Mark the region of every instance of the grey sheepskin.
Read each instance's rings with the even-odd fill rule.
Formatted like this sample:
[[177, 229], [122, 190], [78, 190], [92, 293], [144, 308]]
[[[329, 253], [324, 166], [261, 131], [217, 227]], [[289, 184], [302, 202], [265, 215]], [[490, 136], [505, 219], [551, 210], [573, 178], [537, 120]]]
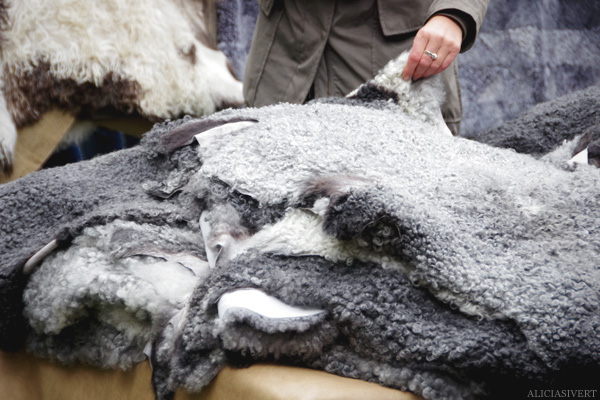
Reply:
[[550, 101], [538, 104], [516, 118], [497, 127], [483, 132], [477, 136], [476, 140], [485, 143], [499, 147], [511, 148], [519, 152], [539, 157], [557, 150], [567, 142], [572, 142], [576, 145], [583, 139], [586, 145], [600, 138], [600, 85], [593, 85], [588, 88], [556, 98]]
[[[125, 368], [147, 355], [153, 365], [153, 383], [158, 399], [170, 399], [176, 388], [200, 391], [227, 363], [242, 367], [261, 360], [304, 366], [414, 392], [428, 399], [525, 398], [524, 389], [559, 387], [565, 382], [583, 389], [583, 371], [600, 371], [600, 270], [596, 264], [600, 251], [600, 171], [592, 166], [541, 159], [449, 135], [438, 109], [444, 95], [436, 78], [408, 84], [399, 77], [408, 54], [403, 54], [347, 98], [318, 100], [304, 105], [280, 104], [258, 109], [225, 110], [204, 119], [187, 118], [154, 126], [138, 147], [66, 167], [42, 171], [0, 187], [1, 250], [4, 257], [0, 279], [1, 342], [3, 349], [24, 346], [33, 353], [63, 362]], [[269, 318], [242, 306], [220, 313], [221, 296], [242, 288], [255, 288], [292, 306], [322, 310], [303, 317]]]
[[[0, 335], [3, 348], [17, 348], [23, 339], [24, 326], [21, 315], [22, 295], [26, 279], [21, 270], [26, 261], [48, 243], [56, 239], [60, 246], [66, 246], [87, 227], [106, 224], [117, 219], [145, 222], [158, 226], [170, 226], [176, 228], [198, 220], [197, 210], [192, 207], [182, 207], [147, 194], [145, 187], [151, 188], [157, 185], [155, 179], [164, 180], [173, 169], [187, 167], [189, 155], [180, 153], [166, 157], [155, 152], [152, 137], [145, 139], [146, 145], [107, 155], [82, 164], [73, 164], [57, 169], [46, 169], [13, 182], [1, 185], [0, 204], [0, 252], [3, 256], [2, 269], [0, 273], [0, 309], [4, 318], [0, 328]], [[186, 119], [166, 125], [156, 125], [153, 131], [158, 136], [180, 124], [185, 123]], [[192, 255], [202, 250], [202, 243], [195, 242], [194, 249], [187, 249]], [[193, 166], [197, 166], [197, 156], [193, 154]]]

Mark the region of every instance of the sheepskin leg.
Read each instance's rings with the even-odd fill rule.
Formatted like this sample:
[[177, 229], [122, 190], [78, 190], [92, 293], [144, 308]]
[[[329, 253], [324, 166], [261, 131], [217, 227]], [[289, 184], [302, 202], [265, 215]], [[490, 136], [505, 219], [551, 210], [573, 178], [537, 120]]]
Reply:
[[204, 135], [212, 136], [222, 134], [228, 134], [259, 122], [251, 118], [245, 118], [233, 118], [226, 120], [220, 120], [200, 119], [185, 123], [162, 136], [159, 141], [158, 147], [160, 151], [170, 153], [177, 149], [192, 143], [195, 138], [202, 145], [206, 145], [210, 142], [204, 142]]
[[441, 108], [446, 96], [439, 77], [431, 78], [415, 82], [403, 80], [401, 74], [408, 60], [409, 52], [407, 51], [384, 66], [374, 78], [363, 84], [346, 97], [366, 102], [378, 101], [392, 101], [401, 107], [403, 112], [435, 126], [434, 132], [439, 132], [445, 135], [452, 135], [443, 118]]
[[393, 242], [397, 245], [401, 237], [401, 222], [387, 213], [384, 206], [373, 199], [368, 198], [368, 188], [375, 183], [365, 179], [346, 176], [329, 176], [316, 178], [308, 182], [304, 195], [305, 199], [317, 199], [313, 208], [323, 216], [323, 230], [328, 234], [340, 240], [356, 240], [359, 247], [369, 247], [379, 253], [384, 247], [389, 248]]
[[14, 155], [17, 136], [16, 128], [8, 111], [6, 101], [3, 94], [0, 94], [0, 173], [3, 172], [8, 174], [12, 171], [14, 160]]
[[47, 256], [59, 246], [58, 241], [54, 239], [37, 252], [30, 258], [26, 262], [23, 267], [23, 274], [28, 275], [32, 273], [37, 265]]
[[302, 198], [304, 203], [313, 202], [312, 211], [319, 215], [323, 215], [328, 207], [343, 201], [349, 194], [353, 188], [364, 187], [375, 182], [359, 176], [341, 175], [329, 176], [317, 176], [307, 181]]
[[200, 226], [205, 246], [206, 254], [210, 268], [216, 268], [218, 264], [230, 260], [242, 250], [244, 241], [250, 236], [248, 230], [243, 226], [239, 215], [235, 209], [229, 204], [218, 205], [209, 211], [205, 211], [201, 214], [200, 221]]

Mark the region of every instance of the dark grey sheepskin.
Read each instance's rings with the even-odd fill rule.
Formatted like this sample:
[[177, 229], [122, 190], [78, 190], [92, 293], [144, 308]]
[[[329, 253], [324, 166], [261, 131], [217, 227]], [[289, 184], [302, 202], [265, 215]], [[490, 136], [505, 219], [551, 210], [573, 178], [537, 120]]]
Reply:
[[586, 145], [578, 151], [582, 150], [591, 142], [600, 139], [600, 85], [593, 85], [586, 89], [574, 92], [546, 102], [540, 103], [520, 115], [516, 118], [497, 127], [481, 133], [475, 140], [499, 147], [512, 148], [518, 152], [540, 157], [558, 149], [567, 142], [573, 142], [570, 153], [565, 154], [569, 158], [576, 151], [578, 142], [583, 138]]
[[[184, 207], [147, 194], [145, 188], [153, 188], [174, 170], [186, 168], [190, 154], [197, 160], [195, 154], [183, 151], [167, 156], [158, 153], [154, 150], [156, 137], [186, 122], [183, 120], [154, 127], [153, 134], [146, 137], [146, 145], [125, 151], [107, 155], [82, 164], [70, 165], [56, 169], [48, 169], [0, 186], [0, 254], [4, 255], [0, 274], [0, 308], [3, 318], [0, 328], [0, 341], [3, 349], [18, 348], [23, 341], [25, 324], [22, 318], [22, 294], [27, 278], [20, 272], [25, 262], [46, 244], [57, 238], [59, 246], [67, 246], [73, 237], [78, 236], [85, 227], [105, 224], [118, 218], [125, 220], [177, 227], [197, 223], [198, 211], [192, 207]], [[203, 248], [197, 242], [196, 247]]]
[[[356, 262], [350, 267], [344, 262], [333, 263], [318, 257], [310, 256], [293, 258], [270, 255], [247, 255], [232, 262], [197, 288], [195, 297], [190, 306], [190, 317], [182, 332], [179, 347], [186, 350], [172, 362], [171, 384], [195, 389], [207, 383], [213, 375], [205, 371], [216, 371], [227, 361], [243, 365], [257, 358], [306, 366], [353, 378], [364, 379], [422, 394], [425, 398], [469, 398], [485, 394], [486, 384], [515, 383], [515, 375], [525, 380], [548, 374], [548, 368], [527, 345], [527, 340], [512, 321], [493, 321], [467, 316], [438, 301], [425, 291], [417, 289], [404, 275], [371, 263]], [[215, 318], [217, 301], [220, 295], [233, 287], [258, 287], [289, 303], [304, 306], [318, 306], [327, 311], [325, 319], [305, 322], [282, 320], [265, 325], [259, 316], [247, 313], [229, 321]], [[218, 348], [213, 347], [217, 339], [222, 343]]]
[[[410, 391], [432, 399], [511, 398], [527, 396], [524, 388], [551, 388], [566, 382], [581, 389], [587, 384], [581, 371], [600, 370], [600, 270], [596, 264], [600, 251], [600, 170], [585, 164], [572, 167], [449, 135], [438, 110], [444, 95], [436, 78], [407, 84], [400, 77], [406, 53], [348, 98], [319, 100], [305, 105], [280, 104], [259, 109], [226, 110], [205, 119], [187, 119], [155, 126], [139, 147], [58, 169], [44, 171], [0, 187], [0, 217], [2, 233], [1, 347], [16, 348], [15, 332], [23, 333], [28, 351], [61, 361], [126, 367], [148, 354], [153, 364], [153, 383], [159, 399], [169, 399], [178, 387], [200, 391], [226, 363], [241, 366], [265, 360], [310, 367]], [[322, 313], [296, 318], [267, 318], [241, 306], [219, 316], [219, 297], [238, 288], [256, 288], [290, 305], [321, 309]], [[20, 271], [27, 259], [55, 238], [59, 246], [26, 276]]]

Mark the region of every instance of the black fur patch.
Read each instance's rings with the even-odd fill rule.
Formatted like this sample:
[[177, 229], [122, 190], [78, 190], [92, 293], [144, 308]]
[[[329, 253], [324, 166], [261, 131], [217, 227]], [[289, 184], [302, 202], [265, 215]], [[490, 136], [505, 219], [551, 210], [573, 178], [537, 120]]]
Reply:
[[397, 93], [393, 91], [383, 87], [377, 85], [369, 81], [368, 83], [361, 85], [357, 91], [357, 93], [347, 98], [352, 99], [360, 100], [365, 102], [382, 101], [387, 101], [391, 100], [396, 103], [398, 103], [399, 98]]
[[572, 153], [572, 157], [589, 147], [592, 143], [600, 138], [600, 129], [596, 125], [592, 125], [586, 129], [584, 134], [579, 140], [575, 148]]
[[594, 166], [600, 168], [600, 138], [589, 144], [588, 151], [588, 162], [589, 164]]

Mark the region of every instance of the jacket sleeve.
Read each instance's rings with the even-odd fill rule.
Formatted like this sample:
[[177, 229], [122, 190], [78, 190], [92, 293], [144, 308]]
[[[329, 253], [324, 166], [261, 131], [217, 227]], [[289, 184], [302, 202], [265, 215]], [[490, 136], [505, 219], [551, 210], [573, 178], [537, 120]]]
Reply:
[[428, 14], [431, 17], [437, 14], [447, 15], [459, 19], [462, 23], [459, 22], [462, 28], [466, 30], [461, 48], [461, 52], [467, 51], [474, 43], [481, 26], [489, 4], [489, 0], [434, 0], [429, 9]]

